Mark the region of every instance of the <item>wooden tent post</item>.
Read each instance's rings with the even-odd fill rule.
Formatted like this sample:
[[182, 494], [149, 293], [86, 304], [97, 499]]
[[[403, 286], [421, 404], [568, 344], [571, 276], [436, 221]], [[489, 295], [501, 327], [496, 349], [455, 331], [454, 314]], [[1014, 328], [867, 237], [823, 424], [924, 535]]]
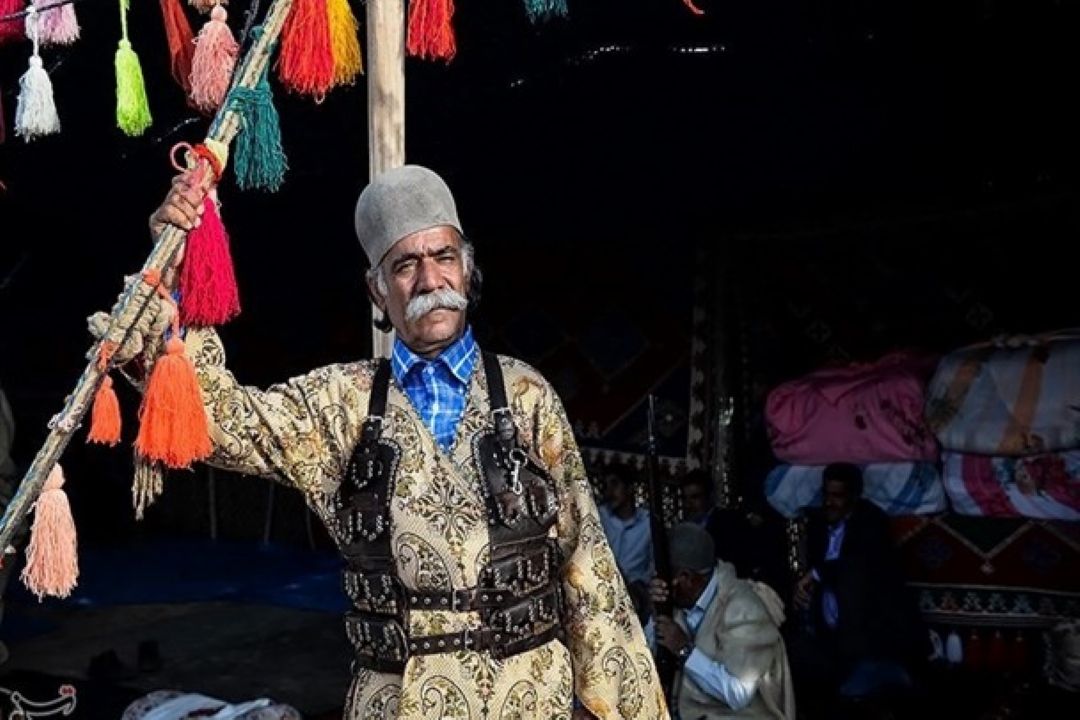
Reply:
[[[368, 55], [367, 79], [369, 156], [369, 178], [385, 170], [403, 165], [405, 161], [405, 83], [404, 68], [405, 46], [405, 0], [366, 0], [366, 19]], [[393, 333], [384, 333], [373, 327], [372, 357], [390, 357], [393, 340]], [[379, 310], [372, 306], [373, 317]]]

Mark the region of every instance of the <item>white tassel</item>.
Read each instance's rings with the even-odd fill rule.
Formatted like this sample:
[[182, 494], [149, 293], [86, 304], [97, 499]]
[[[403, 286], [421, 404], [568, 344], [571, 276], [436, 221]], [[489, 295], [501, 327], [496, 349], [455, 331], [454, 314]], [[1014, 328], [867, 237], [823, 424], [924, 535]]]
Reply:
[[33, 53], [29, 60], [29, 68], [20, 79], [20, 89], [15, 116], [15, 133], [28, 141], [60, 131], [60, 123], [53, 96], [52, 84], [39, 54], [39, 38], [37, 9], [30, 5], [26, 21], [27, 35], [33, 40]]

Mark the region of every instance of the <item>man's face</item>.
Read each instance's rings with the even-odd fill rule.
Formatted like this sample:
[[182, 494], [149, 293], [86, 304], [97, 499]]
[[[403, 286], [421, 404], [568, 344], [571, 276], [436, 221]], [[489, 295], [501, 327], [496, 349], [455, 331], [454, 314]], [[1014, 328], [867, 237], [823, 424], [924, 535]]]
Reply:
[[370, 281], [372, 293], [379, 307], [386, 312], [398, 336], [408, 347], [421, 356], [432, 357], [454, 342], [462, 334], [466, 319], [465, 300], [468, 290], [461, 239], [456, 231], [448, 226], [439, 226], [411, 234], [396, 243], [382, 260], [380, 270], [386, 280], [387, 296], [381, 296], [374, 280]]
[[823, 501], [826, 519], [830, 523], [835, 523], [845, 518], [853, 508], [855, 499], [850, 496], [845, 482], [834, 480], [827, 480], [824, 484], [824, 496]]
[[703, 588], [695, 575], [688, 571], [683, 570], [678, 572], [672, 577], [671, 588], [671, 600], [676, 607], [686, 609], [693, 607], [701, 593]]
[[701, 519], [710, 511], [708, 493], [705, 487], [697, 483], [691, 483], [683, 486], [683, 503], [685, 514], [688, 518]]
[[621, 508], [632, 502], [633, 499], [630, 487], [618, 478], [608, 476], [605, 485], [605, 494], [608, 504], [613, 508]]

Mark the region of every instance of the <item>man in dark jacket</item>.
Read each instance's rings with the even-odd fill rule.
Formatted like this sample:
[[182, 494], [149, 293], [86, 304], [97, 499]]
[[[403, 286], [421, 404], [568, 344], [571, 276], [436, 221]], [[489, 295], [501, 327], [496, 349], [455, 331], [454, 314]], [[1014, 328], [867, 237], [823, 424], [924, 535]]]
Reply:
[[904, 582], [897, 553], [891, 539], [886, 515], [874, 504], [862, 499], [862, 474], [857, 466], [839, 462], [824, 469], [824, 511], [811, 519], [807, 535], [809, 571], [796, 585], [795, 605], [803, 611], [803, 634], [794, 655], [796, 683], [810, 695], [839, 693], [842, 697], [864, 697], [911, 685], [914, 668], [927, 654], [928, 634]]

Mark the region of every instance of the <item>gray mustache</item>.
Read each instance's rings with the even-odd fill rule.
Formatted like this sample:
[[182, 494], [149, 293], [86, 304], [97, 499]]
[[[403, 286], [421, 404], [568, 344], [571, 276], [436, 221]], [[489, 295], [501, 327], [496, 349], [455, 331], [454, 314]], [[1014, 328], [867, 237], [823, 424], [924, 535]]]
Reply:
[[414, 297], [408, 302], [405, 313], [407, 321], [412, 322], [437, 309], [445, 309], [457, 311], [462, 311], [467, 308], [468, 300], [464, 295], [450, 288], [444, 288]]

